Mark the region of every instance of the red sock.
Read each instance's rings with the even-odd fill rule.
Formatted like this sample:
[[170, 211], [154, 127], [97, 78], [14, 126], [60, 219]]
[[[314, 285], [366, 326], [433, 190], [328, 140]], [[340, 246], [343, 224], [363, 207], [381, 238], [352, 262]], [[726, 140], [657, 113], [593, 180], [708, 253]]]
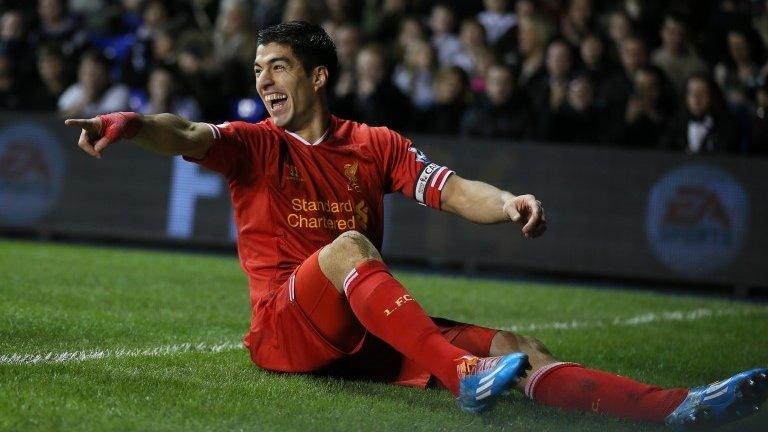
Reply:
[[385, 264], [376, 260], [371, 260], [358, 265], [344, 280], [344, 289], [353, 312], [366, 329], [433, 374], [454, 394], [458, 394], [458, 376], [455, 361], [469, 353], [454, 346], [445, 339], [440, 330], [401, 284], [390, 275]]
[[625, 419], [661, 423], [684, 400], [688, 393], [688, 389], [664, 389], [647, 385], [624, 377], [596, 370], [587, 369], [575, 363], [555, 363], [540, 369], [530, 377], [525, 389], [526, 396], [542, 404], [569, 410], [589, 411], [608, 414]]

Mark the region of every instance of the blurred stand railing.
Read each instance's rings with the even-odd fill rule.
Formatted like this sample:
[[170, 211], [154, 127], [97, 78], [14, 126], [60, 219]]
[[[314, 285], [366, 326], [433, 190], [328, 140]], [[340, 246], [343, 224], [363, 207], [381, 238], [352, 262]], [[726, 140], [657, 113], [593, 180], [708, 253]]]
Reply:
[[[737, 157], [697, 157], [661, 152], [527, 142], [498, 142], [416, 135], [413, 142], [431, 158], [455, 169], [463, 177], [483, 180], [517, 193], [534, 193], [545, 204], [550, 230], [542, 239], [526, 240], [519, 235], [519, 228], [511, 225], [476, 226], [449, 214], [432, 211], [399, 196], [388, 197], [384, 252], [391, 259], [457, 265], [466, 268], [511, 268], [532, 271], [673, 282], [768, 288], [768, 160]], [[202, 246], [231, 246], [234, 234], [226, 182], [221, 177], [182, 160], [158, 156], [130, 145], [114, 144], [100, 161], [84, 155], [76, 146], [78, 131], [66, 127], [55, 116], [0, 114], [0, 232], [51, 235]]]

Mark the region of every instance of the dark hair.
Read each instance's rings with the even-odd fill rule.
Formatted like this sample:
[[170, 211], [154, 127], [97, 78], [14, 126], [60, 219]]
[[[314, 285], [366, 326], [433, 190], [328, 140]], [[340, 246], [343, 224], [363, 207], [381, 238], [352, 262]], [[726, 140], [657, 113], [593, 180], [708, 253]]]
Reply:
[[337, 77], [338, 61], [335, 44], [322, 27], [302, 21], [290, 21], [264, 28], [258, 32], [257, 45], [265, 45], [271, 43], [276, 43], [289, 46], [307, 73], [319, 66], [323, 66], [328, 69], [329, 79], [329, 88]]

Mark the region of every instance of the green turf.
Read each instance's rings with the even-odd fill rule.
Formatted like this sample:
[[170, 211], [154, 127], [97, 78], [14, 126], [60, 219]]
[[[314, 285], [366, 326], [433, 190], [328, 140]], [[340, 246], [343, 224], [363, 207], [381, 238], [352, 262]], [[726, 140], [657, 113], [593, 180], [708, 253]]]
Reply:
[[[187, 352], [173, 355], [112, 358], [55, 364], [0, 365], [0, 430], [202, 430], [408, 430], [623, 431], [664, 429], [587, 414], [567, 413], [538, 406], [516, 395], [504, 400], [493, 412], [481, 418], [459, 412], [448, 392], [304, 376], [266, 373], [251, 364], [244, 349], [217, 352]], [[105, 349], [152, 348], [168, 344], [238, 342], [247, 328], [249, 316], [246, 281], [235, 258], [9, 241], [0, 241], [0, 356]], [[711, 381], [739, 370], [768, 364], [768, 307], [728, 301], [567, 286], [440, 277], [398, 272], [398, 276], [432, 314], [497, 327], [540, 325], [548, 327], [534, 332], [558, 357], [621, 373], [664, 386], [687, 386]], [[660, 321], [638, 325], [610, 325], [613, 321], [654, 313], [702, 309], [734, 313], [688, 321]], [[725, 430], [768, 430], [768, 415], [763, 413]], [[553, 329], [550, 323], [575, 321], [581, 327]]]

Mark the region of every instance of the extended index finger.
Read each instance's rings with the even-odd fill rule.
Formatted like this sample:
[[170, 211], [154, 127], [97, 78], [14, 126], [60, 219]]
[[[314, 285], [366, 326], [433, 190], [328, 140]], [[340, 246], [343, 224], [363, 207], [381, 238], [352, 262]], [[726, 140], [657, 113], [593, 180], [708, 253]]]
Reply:
[[84, 128], [87, 126], [91, 125], [91, 123], [89, 119], [66, 119], [64, 123], [66, 124], [64, 125], [70, 126]]

